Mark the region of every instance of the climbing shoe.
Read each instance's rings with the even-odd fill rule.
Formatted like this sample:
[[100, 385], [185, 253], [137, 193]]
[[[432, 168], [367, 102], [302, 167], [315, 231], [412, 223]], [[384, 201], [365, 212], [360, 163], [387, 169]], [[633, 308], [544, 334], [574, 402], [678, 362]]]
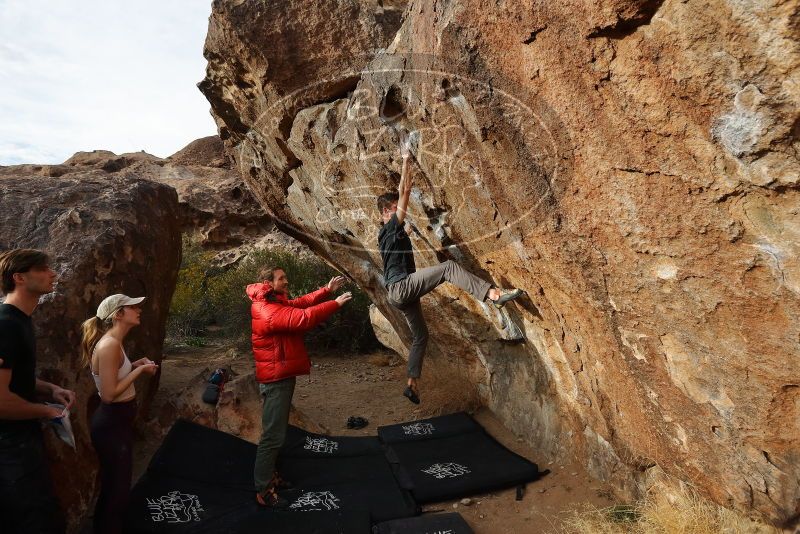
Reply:
[[412, 403], [416, 404], [420, 404], [420, 399], [419, 397], [410, 386], [407, 386], [404, 391], [403, 394], [405, 397], [409, 399]]
[[494, 306], [500, 310], [506, 303], [516, 299], [523, 295], [525, 292], [521, 289], [515, 289], [511, 290], [507, 289], [500, 289], [501, 294], [497, 300], [493, 301]]
[[268, 508], [281, 510], [288, 508], [289, 502], [278, 495], [275, 485], [270, 485], [268, 488], [261, 492], [256, 493], [256, 500], [259, 505]]
[[368, 425], [368, 420], [362, 417], [358, 416], [349, 416], [346, 427], [349, 429], [358, 429], [363, 428]]

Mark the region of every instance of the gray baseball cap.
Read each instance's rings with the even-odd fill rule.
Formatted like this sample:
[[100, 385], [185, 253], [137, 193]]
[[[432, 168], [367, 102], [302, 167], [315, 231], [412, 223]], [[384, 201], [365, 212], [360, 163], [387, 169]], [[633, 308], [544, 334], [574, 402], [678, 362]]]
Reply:
[[138, 297], [134, 298], [121, 294], [116, 294], [108, 297], [103, 300], [98, 307], [96, 315], [100, 320], [105, 320], [112, 316], [118, 309], [124, 306], [129, 306], [138, 304], [145, 300], [145, 297]]

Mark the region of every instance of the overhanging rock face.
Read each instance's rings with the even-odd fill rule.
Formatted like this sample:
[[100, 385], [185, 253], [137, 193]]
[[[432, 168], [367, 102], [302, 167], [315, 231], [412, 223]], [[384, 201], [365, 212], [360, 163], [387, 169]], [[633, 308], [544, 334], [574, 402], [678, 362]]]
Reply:
[[800, 320], [800, 165], [798, 161], [798, 1], [766, 3], [603, 1], [579, 8], [544, 2], [521, 8], [518, 4], [463, 0], [410, 2], [398, 26], [397, 7], [345, 0], [316, 2], [214, 2], [205, 53], [210, 64], [200, 87], [209, 100], [223, 139], [253, 193], [282, 227], [361, 284], [407, 345], [404, 321], [387, 303], [379, 278], [377, 194], [396, 189], [400, 168], [398, 144], [402, 131], [417, 132], [415, 186], [410, 207], [419, 267], [451, 258], [499, 285], [525, 288], [530, 297], [510, 307], [507, 318], [522, 330], [523, 342], [509, 342], [492, 310], [447, 285], [422, 300], [433, 338], [425, 371], [427, 389], [457, 377], [471, 382], [487, 404], [515, 431], [553, 457], [575, 451], [595, 473], [632, 492], [653, 465], [694, 484], [718, 502], [782, 523], [798, 513], [800, 468]]

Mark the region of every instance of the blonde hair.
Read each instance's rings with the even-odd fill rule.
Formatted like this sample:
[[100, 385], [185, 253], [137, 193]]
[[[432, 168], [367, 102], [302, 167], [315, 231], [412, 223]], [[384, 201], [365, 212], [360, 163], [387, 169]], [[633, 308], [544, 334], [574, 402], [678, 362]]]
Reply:
[[82, 327], [81, 354], [81, 363], [83, 367], [89, 367], [91, 364], [91, 359], [94, 349], [99, 341], [112, 325], [112, 317], [104, 321], [96, 316], [94, 316], [83, 322]]

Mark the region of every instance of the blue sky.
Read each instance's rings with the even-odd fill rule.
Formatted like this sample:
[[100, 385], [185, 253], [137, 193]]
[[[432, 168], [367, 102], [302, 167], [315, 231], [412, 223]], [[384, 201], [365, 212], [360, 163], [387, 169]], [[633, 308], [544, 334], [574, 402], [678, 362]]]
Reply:
[[209, 104], [195, 86], [203, 77], [206, 63], [202, 55], [211, 0], [138, 0], [134, 2], [119, 0], [0, 0], [0, 165], [24, 163], [60, 163], [78, 151], [105, 149], [119, 153], [143, 150], [161, 157], [167, 157], [195, 139], [216, 133], [216, 127], [209, 114]]

